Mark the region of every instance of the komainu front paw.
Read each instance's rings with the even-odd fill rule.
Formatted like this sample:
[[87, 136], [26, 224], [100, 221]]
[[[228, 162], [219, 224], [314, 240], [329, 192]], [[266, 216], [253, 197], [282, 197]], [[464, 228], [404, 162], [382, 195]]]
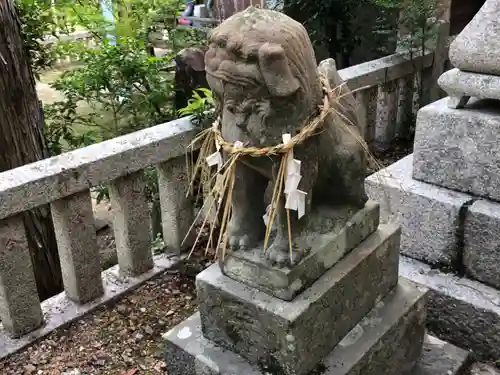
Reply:
[[246, 234], [239, 234], [235, 233], [233, 234], [229, 234], [228, 239], [228, 244], [229, 248], [233, 251], [240, 250], [246, 250], [249, 248], [250, 244], [250, 239], [248, 235]]
[[287, 267], [291, 267], [297, 264], [302, 260], [303, 256], [302, 252], [293, 248], [291, 255], [290, 250], [289, 243], [287, 238], [279, 239], [277, 237], [273, 243], [266, 252], [266, 258], [271, 265], [281, 268]]
[[248, 222], [244, 224], [235, 221], [231, 221], [228, 226], [228, 248], [233, 251], [240, 250], [247, 250], [257, 245], [258, 241], [262, 239], [264, 231], [263, 225], [258, 225], [257, 222], [255, 226]]

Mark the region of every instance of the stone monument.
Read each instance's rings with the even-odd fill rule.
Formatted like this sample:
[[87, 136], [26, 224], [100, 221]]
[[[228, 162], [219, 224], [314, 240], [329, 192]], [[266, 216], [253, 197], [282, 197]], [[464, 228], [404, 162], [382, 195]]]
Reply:
[[[500, 101], [500, 1], [487, 0], [479, 12], [450, 45], [449, 56], [455, 68], [445, 72], [437, 82], [449, 96], [422, 108], [417, 115], [416, 131], [413, 154], [368, 178], [366, 186], [369, 197], [381, 201], [382, 223], [396, 216], [402, 228], [402, 253], [416, 260], [448, 269], [481, 282], [475, 289], [488, 296], [487, 300], [498, 300], [500, 293], [494, 290], [486, 291], [488, 285], [500, 290], [500, 238], [497, 233], [500, 223]], [[456, 311], [456, 316], [446, 316], [454, 310], [435, 302], [436, 314], [431, 310], [431, 318], [435, 323], [446, 322], [447, 339], [459, 342], [469, 349], [496, 358], [500, 358], [500, 313], [484, 309], [481, 303], [467, 307], [468, 313]], [[470, 293], [471, 288], [463, 287], [445, 298], [465, 299]], [[411, 260], [405, 264], [420, 266]], [[467, 300], [475, 301], [473, 296]]]
[[[218, 111], [221, 115], [221, 131], [225, 140], [260, 147], [281, 142], [283, 134], [297, 134], [305, 122], [316, 116], [323, 96], [322, 83], [337, 89], [342, 97], [333, 112], [325, 118], [321, 131], [293, 149], [294, 160], [300, 160], [300, 176], [298, 186], [307, 196], [302, 213], [293, 211], [291, 239], [286, 233], [285, 198], [281, 199], [276, 226], [269, 249], [263, 249], [265, 198], [265, 191], [273, 181], [277, 162], [272, 158], [242, 158], [237, 161], [235, 186], [232, 200], [233, 214], [227, 233], [231, 251], [221, 260], [199, 274], [196, 281], [200, 311], [165, 334], [167, 371], [169, 375], [256, 374], [288, 375], [325, 374], [401, 375], [412, 373], [431, 374], [416, 363], [421, 355], [425, 336], [426, 290], [398, 277], [400, 229], [393, 225], [379, 225], [379, 208], [377, 203], [367, 200], [364, 188], [365, 164], [363, 142], [359, 139], [357, 115], [353, 97], [342, 82], [331, 59], [323, 62], [317, 67], [313, 49], [307, 33], [301, 24], [278, 12], [250, 7], [228, 19], [212, 32], [206, 59], [207, 79], [218, 102]], [[445, 348], [431, 339], [426, 345]], [[289, 256], [289, 240], [293, 242], [293, 257]], [[445, 367], [451, 375], [458, 366]]]

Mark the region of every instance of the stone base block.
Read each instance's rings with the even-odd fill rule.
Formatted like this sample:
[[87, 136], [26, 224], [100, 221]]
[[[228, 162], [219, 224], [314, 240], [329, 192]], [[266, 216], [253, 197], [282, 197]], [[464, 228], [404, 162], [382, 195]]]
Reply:
[[468, 210], [465, 222], [464, 231], [464, 264], [467, 274], [473, 278], [500, 289], [500, 204], [490, 201], [484, 200], [480, 200], [473, 203]]
[[380, 215], [378, 202], [368, 201], [363, 209], [355, 211], [347, 207], [335, 208], [322, 208], [318, 210], [310, 221], [310, 225], [296, 241], [298, 246], [304, 249], [310, 249], [307, 256], [293, 268], [279, 268], [268, 265], [264, 258], [264, 253], [261, 247], [248, 251], [236, 251], [225, 256], [223, 267], [223, 274], [282, 299], [290, 301], [299, 293], [309, 286], [350, 251], [356, 247], [378, 228]]
[[400, 260], [400, 275], [424, 286], [429, 288], [427, 327], [440, 338], [465, 349], [470, 350], [480, 358], [487, 361], [500, 359], [500, 291], [475, 281], [438, 271], [425, 264], [403, 256]]
[[311, 286], [290, 302], [273, 297], [223, 275], [218, 265], [213, 265], [199, 274], [196, 281], [203, 332], [204, 336], [219, 345], [239, 354], [251, 362], [268, 368], [279, 369], [280, 373], [290, 375], [302, 375], [307, 373], [336, 346], [343, 337], [383, 298], [395, 287], [398, 281], [398, 266], [400, 235], [399, 226], [380, 226], [378, 230], [329, 270]]
[[[357, 325], [348, 333], [335, 349], [324, 357], [310, 374], [339, 375], [403, 375], [410, 374], [422, 351], [422, 344], [424, 337], [426, 289], [418, 287], [405, 280], [401, 280], [398, 286], [384, 299]], [[281, 375], [286, 374], [277, 362], [274, 367], [252, 366], [244, 359], [233, 352], [223, 349], [202, 336], [201, 329], [201, 322], [199, 314], [195, 314], [166, 334], [166, 355], [167, 371], [169, 375], [262, 375], [266, 374]], [[431, 367], [429, 358], [439, 360], [444, 347], [444, 343], [428, 341], [419, 365], [415, 366], [415, 375], [442, 374], [426, 371]], [[461, 361], [448, 361], [449, 367], [442, 375], [455, 374], [454, 370], [459, 366]]]
[[469, 352], [439, 339], [431, 335], [427, 334], [424, 340], [423, 351], [416, 365], [412, 370], [411, 375], [465, 375], [470, 364], [471, 360], [471, 356]]
[[467, 195], [414, 180], [412, 176], [413, 155], [409, 155], [388, 167], [368, 177], [365, 181], [367, 192], [370, 198], [379, 202], [381, 213], [381, 223], [397, 223], [402, 227], [401, 253], [431, 264], [453, 265], [458, 256], [457, 252], [459, 239], [457, 235], [460, 229], [462, 208], [472, 201], [472, 197]]
[[494, 200], [500, 200], [500, 168], [500, 109], [495, 101], [479, 100], [473, 100], [463, 109], [449, 109], [445, 98], [423, 108], [418, 112], [414, 148], [413, 177], [418, 180], [443, 187]]
[[500, 370], [487, 364], [483, 363], [476, 363], [471, 367], [470, 371], [470, 375], [500, 375]]

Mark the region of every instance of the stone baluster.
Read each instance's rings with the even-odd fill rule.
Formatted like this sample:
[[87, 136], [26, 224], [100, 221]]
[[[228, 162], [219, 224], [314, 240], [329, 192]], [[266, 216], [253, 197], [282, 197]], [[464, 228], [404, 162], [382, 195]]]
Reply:
[[110, 195], [113, 214], [113, 226], [115, 237], [118, 261], [121, 274], [128, 276], [137, 276], [147, 271], [153, 267], [153, 260], [151, 246], [151, 235], [149, 207], [148, 206], [145, 194], [145, 188], [144, 171], [140, 171], [117, 179], [110, 184]]
[[413, 89], [412, 108], [412, 112], [415, 119], [417, 114], [417, 113], [421, 106], [422, 101], [421, 96], [421, 91], [423, 90], [422, 73], [421, 71], [416, 71], [414, 75], [413, 82], [414, 91]]
[[101, 275], [100, 256], [97, 243], [90, 191], [84, 191], [59, 200], [50, 204], [59, 251], [64, 286], [67, 296], [72, 300], [78, 303], [83, 304], [100, 297], [103, 293], [103, 287]]
[[412, 110], [413, 102], [414, 78], [414, 74], [412, 74], [402, 78], [398, 81], [399, 88], [398, 101], [397, 115], [396, 128], [395, 134], [397, 138], [405, 138], [409, 135], [412, 124], [414, 119]]
[[437, 83], [439, 78], [445, 72], [445, 65], [448, 58], [448, 52], [447, 43], [450, 33], [450, 28], [449, 15], [451, 6], [450, 5], [451, 0], [443, 0], [443, 15], [444, 21], [440, 22], [434, 48], [434, 59], [431, 73], [430, 82], [431, 87], [429, 91], [429, 101], [433, 102], [444, 96], [443, 92]]
[[192, 245], [195, 238], [194, 231], [190, 233], [183, 245], [182, 243], [194, 220], [194, 209], [192, 199], [186, 197], [189, 180], [187, 173], [185, 156], [181, 156], [158, 165], [159, 193], [161, 205], [161, 209], [163, 233], [164, 242], [167, 247], [167, 251], [178, 254], [184, 249]]
[[375, 146], [377, 149], [384, 150], [388, 148], [395, 135], [396, 122], [397, 118], [398, 96], [398, 90], [397, 81], [390, 81], [378, 86], [378, 92], [376, 118], [375, 133]]
[[375, 134], [376, 111], [377, 101], [377, 95], [378, 91], [376, 87], [372, 87], [364, 90], [356, 92], [356, 99], [358, 107], [358, 113], [360, 124], [361, 134], [364, 138], [367, 144], [369, 145], [373, 142]]
[[432, 88], [437, 84], [433, 79], [432, 75], [433, 71], [432, 67], [421, 70], [421, 75], [422, 93], [420, 99], [420, 108], [422, 108], [430, 103], [431, 103], [431, 92]]
[[7, 333], [14, 339], [34, 330], [42, 325], [43, 318], [32, 265], [23, 221], [21, 214], [0, 221], [0, 318]]

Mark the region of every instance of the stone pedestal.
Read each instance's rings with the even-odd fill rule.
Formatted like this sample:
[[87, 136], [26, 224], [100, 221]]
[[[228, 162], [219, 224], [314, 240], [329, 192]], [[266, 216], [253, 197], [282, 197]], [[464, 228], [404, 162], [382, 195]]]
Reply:
[[[453, 355], [444, 352], [443, 343], [439, 347], [426, 340], [427, 350], [422, 353], [425, 334], [426, 300], [427, 289], [398, 277], [400, 228], [393, 225], [378, 225], [378, 205], [369, 201], [365, 208], [353, 214], [346, 224], [332, 235], [331, 243], [324, 246], [333, 253], [339, 249], [339, 235], [343, 236], [343, 251], [336, 261], [321, 268], [316, 277], [307, 278], [306, 286], [285, 299], [278, 296], [269, 288], [262, 288], [264, 272], [255, 272], [255, 278], [250, 280], [248, 272], [232, 273], [230, 277], [223, 273], [218, 263], [199, 273], [196, 281], [200, 311], [165, 334], [167, 371], [169, 375], [237, 375], [270, 374], [274, 375], [355, 374], [371, 375], [442, 374], [432, 371], [434, 360], [446, 369], [444, 373], [455, 374], [465, 363], [467, 354], [457, 352]], [[250, 256], [251, 267], [245, 262], [238, 263], [238, 267], [254, 269], [265, 266]], [[308, 262], [307, 257], [293, 269], [280, 271], [303, 276], [303, 262]], [[445, 356], [457, 360], [443, 362]], [[312, 250], [309, 255], [314, 259], [317, 252]], [[245, 257], [235, 254], [239, 260]]]
[[242, 252], [240, 251], [229, 253], [224, 259], [222, 271], [225, 275], [282, 299], [290, 301], [299, 293], [304, 290], [320, 277], [323, 273], [334, 265], [346, 254], [357, 246], [376, 230], [379, 224], [379, 205], [373, 201], [368, 201], [362, 210], [357, 211], [349, 206], [336, 208], [321, 207], [312, 214], [307, 227], [295, 241], [296, 245], [310, 250], [302, 262], [292, 269], [274, 267], [267, 264], [261, 247]]
[[[429, 105], [421, 109], [418, 114], [414, 147], [413, 168], [413, 178], [420, 181], [476, 196], [498, 201], [500, 196], [500, 103], [495, 100], [482, 100], [472, 99], [464, 109], [452, 109], [447, 107], [445, 98]], [[498, 92], [500, 95], [500, 83]]]
[[[431, 286], [431, 324], [445, 338], [466, 346], [485, 358], [499, 358], [498, 349], [500, 312], [496, 301], [493, 309], [482, 299], [498, 301], [499, 292], [488, 286], [500, 289], [500, 269], [496, 266], [500, 258], [500, 238], [498, 227], [500, 220], [500, 57], [500, 26], [500, 1], [486, 0], [484, 5], [471, 22], [450, 46], [450, 59], [456, 68], [444, 73], [437, 82], [450, 96], [422, 108], [417, 116], [414, 153], [368, 178], [366, 184], [368, 195], [381, 203], [381, 222], [399, 223], [402, 227], [402, 254], [452, 273], [445, 282], [439, 271], [424, 272], [423, 268], [403, 267], [403, 273], [424, 284]], [[482, 297], [470, 296], [470, 290], [475, 291]], [[479, 329], [478, 322], [485, 325]], [[441, 322], [435, 320], [440, 315]]]
[[[401, 251], [404, 255], [451, 273], [449, 280], [462, 286], [450, 289], [448, 280], [435, 282], [434, 270], [423, 274], [419, 265], [408, 277], [431, 287], [432, 328], [439, 330], [443, 327], [442, 338], [490, 358], [499, 358], [500, 326], [500, 309], [485, 307], [491, 299], [496, 306], [500, 297], [500, 291], [487, 286], [500, 289], [500, 270], [498, 266], [500, 259], [500, 204], [497, 200], [498, 177], [494, 171], [499, 165], [498, 155], [493, 148], [484, 148], [477, 138], [485, 136], [485, 143], [489, 144], [498, 135], [487, 127], [498, 122], [500, 117], [484, 113], [474, 116], [474, 109], [459, 110], [447, 108], [443, 100], [424, 108], [418, 117], [415, 153], [367, 178], [366, 187], [369, 198], [380, 201], [381, 223], [396, 223], [402, 227]], [[455, 277], [456, 273], [474, 280], [474, 286], [468, 286], [470, 279]], [[474, 132], [475, 124], [483, 124], [481, 131]], [[478, 294], [478, 298], [471, 298], [471, 294]], [[490, 121], [481, 121], [485, 115]], [[463, 305], [458, 305], [457, 300], [462, 301]], [[486, 294], [483, 289], [491, 290]], [[476, 326], [481, 322], [481, 329]]]

